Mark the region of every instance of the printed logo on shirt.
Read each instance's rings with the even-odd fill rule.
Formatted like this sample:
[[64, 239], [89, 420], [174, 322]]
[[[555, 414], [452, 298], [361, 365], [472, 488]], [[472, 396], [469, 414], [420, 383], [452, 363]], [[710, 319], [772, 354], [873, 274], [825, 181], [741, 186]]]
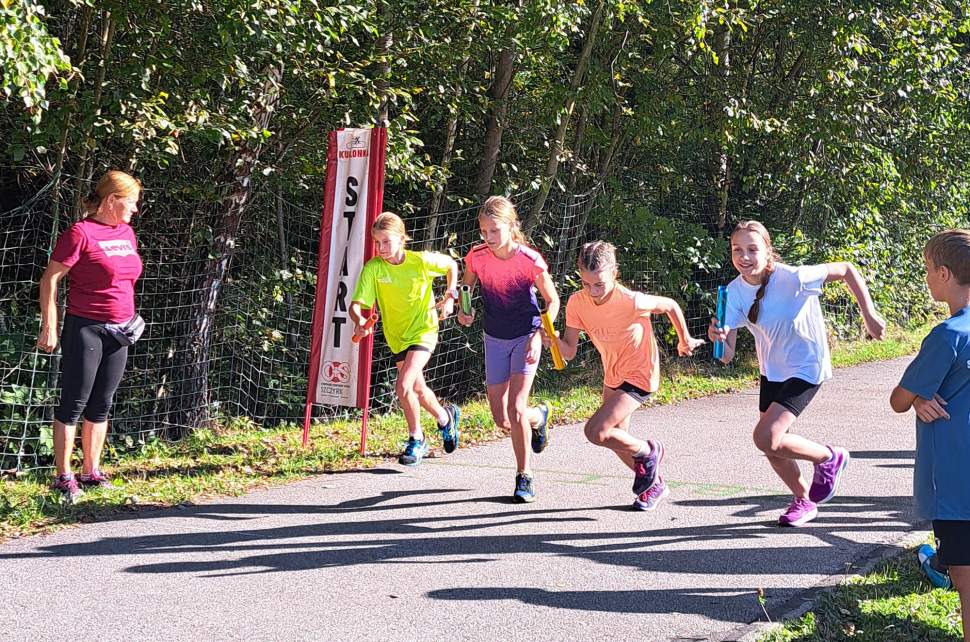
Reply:
[[136, 254], [129, 240], [122, 239], [120, 240], [98, 241], [98, 244], [104, 252], [106, 256], [110, 257], [117, 256], [122, 257]]
[[389, 276], [381, 276], [377, 278], [377, 281], [382, 284], [392, 284], [393, 282], [392, 278]]

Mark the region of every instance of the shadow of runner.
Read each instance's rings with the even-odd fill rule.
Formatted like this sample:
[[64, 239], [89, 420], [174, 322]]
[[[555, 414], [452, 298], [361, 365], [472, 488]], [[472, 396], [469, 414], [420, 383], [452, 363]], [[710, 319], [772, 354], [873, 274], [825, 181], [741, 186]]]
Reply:
[[[593, 611], [631, 614], [686, 613], [702, 615], [723, 621], [746, 624], [753, 621], [752, 614], [756, 611], [764, 616], [758, 601], [756, 588], [713, 588], [618, 591], [559, 591], [525, 587], [469, 587], [437, 590], [424, 593], [430, 599], [464, 601], [511, 600], [534, 606], [583, 611]], [[782, 603], [792, 599], [804, 589], [771, 589], [776, 601]]]

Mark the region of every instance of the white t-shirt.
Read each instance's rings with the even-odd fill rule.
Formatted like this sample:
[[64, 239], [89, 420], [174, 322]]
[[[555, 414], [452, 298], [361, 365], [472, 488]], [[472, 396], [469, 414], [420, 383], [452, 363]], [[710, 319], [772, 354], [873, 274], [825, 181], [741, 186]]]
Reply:
[[771, 382], [782, 382], [794, 376], [814, 384], [819, 384], [833, 376], [824, 321], [818, 296], [821, 292], [828, 273], [826, 265], [794, 266], [776, 263], [762, 300], [757, 324], [752, 324], [746, 316], [760, 286], [748, 284], [740, 275], [728, 285], [725, 327], [731, 330], [745, 325], [754, 335], [761, 374]]

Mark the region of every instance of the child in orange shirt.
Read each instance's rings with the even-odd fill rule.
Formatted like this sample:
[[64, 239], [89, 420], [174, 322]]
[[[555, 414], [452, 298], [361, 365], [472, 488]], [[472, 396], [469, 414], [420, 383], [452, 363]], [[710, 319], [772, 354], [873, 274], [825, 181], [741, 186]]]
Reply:
[[[628, 433], [631, 414], [657, 390], [659, 383], [659, 354], [650, 319], [651, 314], [667, 313], [679, 337], [678, 353], [685, 357], [705, 342], [690, 335], [680, 306], [672, 299], [631, 291], [617, 282], [618, 268], [614, 246], [603, 241], [584, 244], [579, 253], [578, 264], [583, 290], [570, 296], [566, 308], [566, 327], [559, 344], [562, 355], [567, 361], [576, 355], [581, 330], [587, 334], [600, 354], [604, 373], [603, 403], [585, 425], [585, 434], [591, 443], [611, 449], [634, 473], [633, 493], [637, 496], [632, 507], [639, 510], [652, 511], [669, 492], [658, 470], [664, 455], [663, 443], [654, 440], [643, 441]], [[548, 345], [551, 340], [544, 336], [544, 343]]]

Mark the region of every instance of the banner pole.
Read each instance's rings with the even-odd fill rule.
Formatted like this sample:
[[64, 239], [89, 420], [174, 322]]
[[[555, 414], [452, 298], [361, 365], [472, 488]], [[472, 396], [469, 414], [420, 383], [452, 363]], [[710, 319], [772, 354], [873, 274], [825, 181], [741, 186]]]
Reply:
[[[368, 177], [368, 202], [365, 236], [364, 263], [374, 257], [374, 247], [371, 229], [377, 216], [383, 209], [383, 199], [387, 130], [383, 127], [375, 127], [371, 135]], [[358, 382], [358, 405], [362, 410], [360, 446], [359, 453], [365, 456], [367, 443], [371, 376], [374, 338], [373, 332], [361, 346]], [[377, 312], [376, 301], [371, 310], [372, 315]]]
[[302, 443], [304, 447], [308, 447], [312, 406], [318, 381], [323, 338], [324, 307], [326, 303], [330, 253], [330, 245], [329, 241], [333, 222], [333, 198], [336, 188], [337, 166], [337, 132], [332, 131], [329, 136], [326, 179], [322, 222], [318, 256], [317, 281], [315, 290], [315, 306], [313, 311], [311, 327], [311, 347], [309, 359], [306, 397]]

